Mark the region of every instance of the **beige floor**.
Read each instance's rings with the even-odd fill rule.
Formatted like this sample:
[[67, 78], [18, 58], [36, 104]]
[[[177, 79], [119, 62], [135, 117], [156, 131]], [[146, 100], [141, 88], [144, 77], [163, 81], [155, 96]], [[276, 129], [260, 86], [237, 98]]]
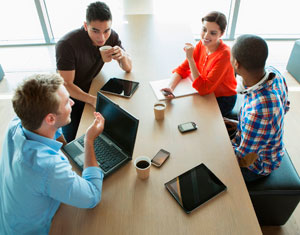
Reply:
[[[0, 127], [0, 152], [2, 148], [2, 143], [9, 120], [14, 116], [10, 100], [14, 89], [17, 83], [27, 76], [34, 73], [44, 73], [55, 72], [55, 57], [54, 46], [40, 46], [37, 47], [0, 48], [0, 62], [6, 73], [5, 79], [0, 82], [0, 114], [1, 118]], [[272, 65], [278, 68], [286, 77], [289, 88], [289, 98], [291, 102], [291, 108], [285, 119], [285, 144], [297, 170], [300, 172], [300, 147], [299, 143], [300, 127], [300, 84], [286, 72], [286, 65], [293, 45], [293, 41], [268, 41], [269, 49], [269, 55], [268, 64]], [[289, 220], [283, 227], [263, 227], [262, 229], [264, 234], [276, 235], [279, 234], [300, 234], [300, 206], [298, 206]], [[227, 43], [231, 45], [232, 41]]]

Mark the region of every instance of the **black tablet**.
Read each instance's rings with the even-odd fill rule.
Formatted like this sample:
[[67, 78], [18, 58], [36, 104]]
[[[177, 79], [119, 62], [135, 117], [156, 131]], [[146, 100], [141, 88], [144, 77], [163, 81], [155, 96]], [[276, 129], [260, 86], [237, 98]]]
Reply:
[[102, 92], [103, 92], [120, 96], [129, 98], [130, 97], [131, 97], [136, 90], [139, 84], [138, 82], [128, 80], [117, 78], [110, 78], [108, 82], [106, 82], [104, 86], [99, 90]]
[[226, 190], [226, 186], [202, 163], [186, 172], [173, 179], [164, 185], [184, 210], [187, 213], [189, 213], [201, 205], [222, 192]]

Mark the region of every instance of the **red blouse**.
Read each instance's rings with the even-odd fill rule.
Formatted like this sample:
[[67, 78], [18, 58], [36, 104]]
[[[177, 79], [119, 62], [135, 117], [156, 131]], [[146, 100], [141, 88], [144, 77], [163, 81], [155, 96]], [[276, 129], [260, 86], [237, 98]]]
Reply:
[[[216, 51], [208, 56], [205, 46], [203, 45], [201, 40], [197, 45], [194, 50], [193, 56], [198, 70], [200, 74], [193, 82], [193, 87], [198, 91], [200, 95], [205, 95], [214, 92], [216, 97], [227, 96], [231, 96], [236, 94], [236, 88], [237, 84], [233, 68], [230, 61], [230, 48], [220, 40], [220, 44]], [[191, 72], [187, 58], [182, 64], [173, 71], [173, 73], [176, 72], [183, 78], [188, 77], [191, 73]]]

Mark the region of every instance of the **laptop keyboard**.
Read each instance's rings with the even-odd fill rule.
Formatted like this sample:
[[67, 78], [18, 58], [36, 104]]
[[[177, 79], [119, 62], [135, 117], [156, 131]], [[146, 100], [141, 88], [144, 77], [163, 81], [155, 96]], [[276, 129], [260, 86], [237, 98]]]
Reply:
[[[95, 140], [94, 142], [94, 146], [96, 158], [100, 165], [103, 170], [107, 171], [111, 169], [126, 158], [127, 157], [122, 154], [121, 154], [119, 150], [117, 150], [114, 146], [110, 145], [103, 140], [103, 139], [98, 136]], [[84, 147], [84, 138], [81, 138], [77, 141]]]

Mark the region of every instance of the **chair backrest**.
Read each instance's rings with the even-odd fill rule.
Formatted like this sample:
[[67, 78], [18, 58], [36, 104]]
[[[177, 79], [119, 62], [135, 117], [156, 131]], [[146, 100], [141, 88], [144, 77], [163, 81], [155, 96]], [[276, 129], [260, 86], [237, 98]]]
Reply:
[[4, 74], [5, 75], [1, 65], [0, 63], [0, 81], [4, 78]]
[[295, 41], [294, 46], [293, 48], [286, 68], [289, 73], [299, 82], [300, 82], [300, 69], [299, 65], [300, 57], [300, 40], [296, 40], [298, 41]]

